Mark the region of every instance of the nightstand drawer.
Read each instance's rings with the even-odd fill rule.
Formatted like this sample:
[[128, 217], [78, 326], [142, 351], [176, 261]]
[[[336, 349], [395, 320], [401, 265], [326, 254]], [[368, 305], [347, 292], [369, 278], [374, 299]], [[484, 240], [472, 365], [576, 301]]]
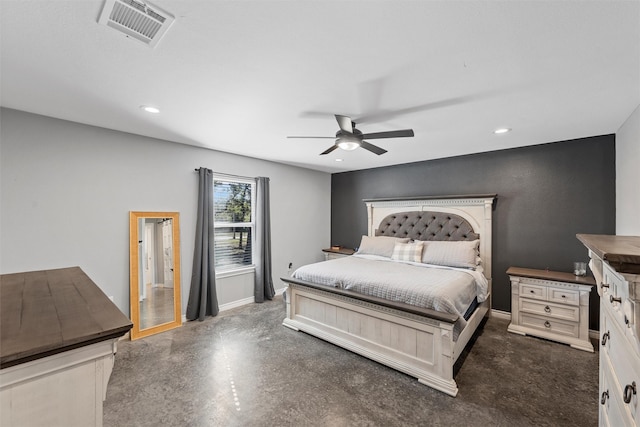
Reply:
[[579, 337], [579, 324], [572, 322], [553, 319], [547, 317], [524, 313], [520, 313], [520, 326], [529, 327], [557, 335], [560, 335], [570, 337]]
[[519, 291], [522, 297], [539, 299], [543, 300], [547, 300], [547, 288], [543, 286], [532, 285], [532, 284], [521, 283]]
[[574, 305], [579, 305], [579, 292], [570, 290], [549, 287], [548, 290], [548, 300], [551, 301], [569, 304]]
[[569, 306], [558, 304], [550, 303], [522, 298], [520, 301], [520, 311], [533, 314], [537, 314], [542, 316], [577, 322], [580, 320], [579, 306]]

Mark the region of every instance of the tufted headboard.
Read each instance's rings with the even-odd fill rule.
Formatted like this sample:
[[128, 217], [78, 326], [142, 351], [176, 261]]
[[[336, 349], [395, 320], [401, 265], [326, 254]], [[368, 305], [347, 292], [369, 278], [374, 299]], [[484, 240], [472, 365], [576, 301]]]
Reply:
[[492, 213], [495, 194], [482, 195], [440, 196], [413, 198], [373, 199], [364, 200], [367, 207], [368, 223], [368, 236], [386, 236], [409, 237], [415, 240], [480, 240], [479, 251], [482, 261], [483, 271], [489, 282], [489, 289], [491, 289], [492, 247]]
[[474, 240], [479, 239], [479, 234], [475, 232], [471, 224], [459, 215], [451, 213], [432, 211], [409, 211], [390, 214], [382, 219], [375, 232], [375, 236], [406, 237], [417, 240], [456, 241]]

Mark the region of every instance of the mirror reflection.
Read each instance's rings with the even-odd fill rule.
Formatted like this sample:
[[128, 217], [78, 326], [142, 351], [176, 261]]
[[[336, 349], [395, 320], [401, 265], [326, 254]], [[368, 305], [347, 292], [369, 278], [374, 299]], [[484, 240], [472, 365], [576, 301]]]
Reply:
[[130, 249], [131, 261], [131, 315], [134, 326], [132, 330], [132, 339], [138, 338], [180, 326], [181, 322], [179, 280], [179, 234], [178, 213], [164, 212], [131, 212], [130, 219], [131, 245]]
[[173, 275], [172, 218], [139, 218], [138, 223], [139, 234], [142, 238], [139, 242], [139, 258], [142, 264], [139, 270], [139, 294], [140, 328], [144, 329], [172, 321], [173, 317], [174, 292], [173, 285]]

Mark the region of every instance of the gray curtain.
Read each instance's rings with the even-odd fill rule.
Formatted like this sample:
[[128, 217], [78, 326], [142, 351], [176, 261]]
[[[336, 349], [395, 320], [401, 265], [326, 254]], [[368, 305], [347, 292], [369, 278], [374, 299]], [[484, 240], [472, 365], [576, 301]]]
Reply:
[[273, 299], [275, 292], [272, 277], [271, 248], [270, 211], [269, 178], [259, 176], [256, 180], [256, 219], [255, 258], [254, 262], [255, 266], [255, 283], [254, 292], [255, 302], [264, 302], [265, 298], [269, 300]]
[[213, 179], [211, 170], [204, 168], [197, 169], [199, 176], [199, 191], [194, 256], [190, 290], [186, 313], [187, 320], [204, 320], [205, 316], [216, 316], [219, 311], [216, 290], [214, 262], [214, 239], [213, 216]]

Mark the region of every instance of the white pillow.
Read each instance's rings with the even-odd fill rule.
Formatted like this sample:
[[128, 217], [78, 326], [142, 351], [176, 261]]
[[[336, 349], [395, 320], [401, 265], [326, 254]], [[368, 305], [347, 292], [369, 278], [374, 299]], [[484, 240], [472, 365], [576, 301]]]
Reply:
[[357, 252], [359, 254], [378, 255], [390, 258], [393, 252], [395, 243], [397, 242], [402, 243], [406, 243], [411, 239], [407, 238], [400, 238], [384, 236], [380, 236], [370, 237], [363, 234], [359, 248]]
[[478, 254], [479, 240], [471, 241], [425, 241], [422, 253], [422, 262], [424, 263], [454, 267], [471, 268], [476, 268], [479, 259]]
[[414, 243], [395, 243], [393, 251], [391, 258], [394, 260], [400, 261], [421, 262], [423, 247], [423, 242], [416, 242]]

